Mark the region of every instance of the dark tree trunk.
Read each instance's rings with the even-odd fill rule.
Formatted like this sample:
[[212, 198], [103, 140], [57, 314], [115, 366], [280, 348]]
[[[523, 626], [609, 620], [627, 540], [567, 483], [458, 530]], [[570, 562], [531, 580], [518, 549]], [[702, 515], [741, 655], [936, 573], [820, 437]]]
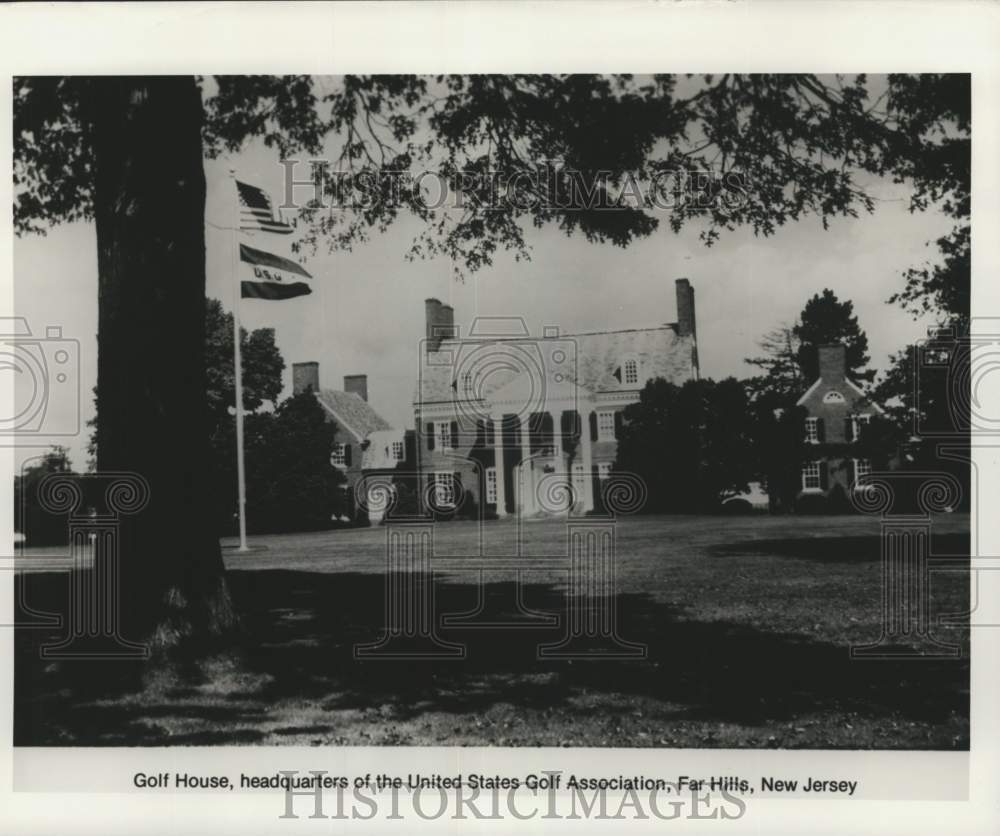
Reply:
[[205, 356], [205, 182], [201, 139], [202, 107], [200, 92], [193, 77], [119, 78], [93, 79], [96, 154], [96, 217], [99, 268], [98, 407], [97, 443], [99, 472], [128, 471], [142, 475], [150, 485], [150, 505], [129, 523], [122, 549], [122, 604], [128, 638], [152, 637], [153, 645], [171, 645], [185, 636], [219, 633], [233, 626], [234, 616], [225, 582], [220, 547], [211, 515], [206, 468], [210, 460], [206, 413]]

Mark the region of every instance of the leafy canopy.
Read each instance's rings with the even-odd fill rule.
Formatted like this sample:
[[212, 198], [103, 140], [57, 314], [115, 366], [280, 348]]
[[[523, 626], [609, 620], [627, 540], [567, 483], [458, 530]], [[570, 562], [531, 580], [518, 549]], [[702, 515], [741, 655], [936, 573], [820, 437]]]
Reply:
[[[874, 210], [873, 199], [863, 189], [866, 176], [886, 176], [914, 183], [913, 210], [938, 202], [957, 220], [951, 246], [963, 249], [962, 224], [968, 222], [970, 144], [969, 76], [895, 75], [869, 80], [867, 76], [725, 75], [221, 76], [201, 79], [204, 101], [204, 151], [210, 157], [237, 152], [251, 139], [273, 148], [283, 157], [325, 157], [345, 178], [348, 195], [364, 193], [366, 201], [348, 212], [307, 205], [301, 213], [302, 246], [343, 248], [386, 228], [404, 212], [420, 218], [424, 223], [409, 255], [449, 257], [461, 271], [490, 265], [497, 250], [512, 250], [517, 257], [529, 257], [524, 227], [553, 224], [567, 233], [622, 246], [653, 233], [664, 219], [675, 232], [689, 220], [699, 219], [702, 238], [710, 245], [723, 231], [746, 225], [762, 236], [805, 215], [832, 218]], [[93, 97], [99, 95], [99, 80], [87, 78], [15, 78], [15, 227], [19, 232], [43, 232], [49, 223], [93, 218]], [[742, 201], [681, 201], [667, 212], [621, 201], [618, 188], [629, 177], [651, 180], [664, 172], [711, 173], [711, 184], [737, 173], [750, 185]], [[435, 170], [470, 196], [459, 211], [435, 209], [422, 200], [419, 186], [379, 195], [385, 172]], [[960, 276], [916, 272], [896, 300], [912, 309], [961, 305]], [[528, 183], [526, 198], [494, 210], [470, 181], [494, 172], [508, 182]], [[544, 181], [530, 178], [542, 161], [555, 161]], [[595, 191], [611, 209], [594, 208]]]

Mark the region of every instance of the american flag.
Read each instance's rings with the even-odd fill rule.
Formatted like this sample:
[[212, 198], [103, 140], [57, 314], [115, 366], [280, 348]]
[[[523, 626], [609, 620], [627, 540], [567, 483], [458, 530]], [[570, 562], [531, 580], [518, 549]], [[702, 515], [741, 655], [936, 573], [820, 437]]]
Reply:
[[240, 209], [240, 216], [239, 225], [241, 230], [252, 231], [261, 231], [282, 234], [290, 234], [293, 230], [291, 226], [275, 218], [270, 199], [264, 191], [254, 186], [236, 180]]

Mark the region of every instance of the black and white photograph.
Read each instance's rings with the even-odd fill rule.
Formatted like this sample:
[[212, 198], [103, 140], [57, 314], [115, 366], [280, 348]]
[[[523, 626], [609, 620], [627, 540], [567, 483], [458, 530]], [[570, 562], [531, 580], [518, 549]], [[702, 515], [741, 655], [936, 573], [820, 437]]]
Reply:
[[[47, 391], [25, 391], [23, 416], [42, 398], [36, 433], [81, 425], [67, 443], [26, 450], [16, 507], [25, 556], [61, 554], [88, 567], [21, 575], [21, 604], [36, 622], [18, 630], [14, 740], [25, 745], [209, 745], [227, 743], [967, 749], [969, 675], [960, 616], [967, 611], [968, 464], [938, 455], [938, 434], [955, 418], [933, 361], [969, 326], [970, 76], [905, 75], [157, 77], [14, 78], [17, 299], [45, 310], [61, 331], [13, 337], [14, 357], [43, 364]], [[897, 515], [895, 549], [885, 554], [881, 532]], [[65, 616], [47, 631], [42, 612]], [[858, 665], [850, 650], [882, 658]]]
[[[561, 790], [711, 792], [723, 819], [752, 813], [754, 797], [886, 798], [849, 773], [819, 768], [826, 753], [969, 754], [975, 621], [992, 587], [978, 579], [976, 438], [996, 432], [995, 397], [982, 381], [998, 341], [980, 328], [972, 304], [974, 72], [919, 70], [920, 62], [868, 73], [847, 61], [818, 72], [527, 72], [317, 74], [21, 73], [8, 78], [12, 109], [13, 305], [4, 321], [0, 368], [14, 394], [2, 427], [12, 458], [13, 541], [4, 565], [12, 647], [12, 747], [26, 757], [37, 750], [182, 751], [308, 747], [324, 751], [421, 751], [587, 751], [587, 764], [550, 780]], [[275, 749], [270, 766], [184, 775], [165, 758], [129, 772], [129, 790], [288, 790], [293, 761]], [[799, 753], [798, 771], [743, 775], [650, 767], [687, 750]], [[481, 790], [534, 788], [530, 779], [470, 765], [456, 786]], [[391, 786], [392, 758], [381, 758], [385, 787], [450, 789], [449, 779], [408, 769]], [[636, 767], [594, 784], [604, 752]], [[287, 795], [274, 808], [309, 815], [312, 802]]]

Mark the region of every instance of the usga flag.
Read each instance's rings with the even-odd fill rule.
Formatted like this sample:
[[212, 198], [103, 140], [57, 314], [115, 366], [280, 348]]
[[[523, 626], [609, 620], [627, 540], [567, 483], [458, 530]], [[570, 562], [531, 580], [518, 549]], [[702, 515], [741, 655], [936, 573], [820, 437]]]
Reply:
[[[288, 259], [244, 245], [240, 243], [240, 259], [248, 268], [244, 267], [244, 275], [241, 279], [241, 297], [248, 298], [279, 300], [310, 294], [312, 290], [309, 281], [313, 278], [301, 265]], [[251, 275], [246, 275], [247, 269]]]

